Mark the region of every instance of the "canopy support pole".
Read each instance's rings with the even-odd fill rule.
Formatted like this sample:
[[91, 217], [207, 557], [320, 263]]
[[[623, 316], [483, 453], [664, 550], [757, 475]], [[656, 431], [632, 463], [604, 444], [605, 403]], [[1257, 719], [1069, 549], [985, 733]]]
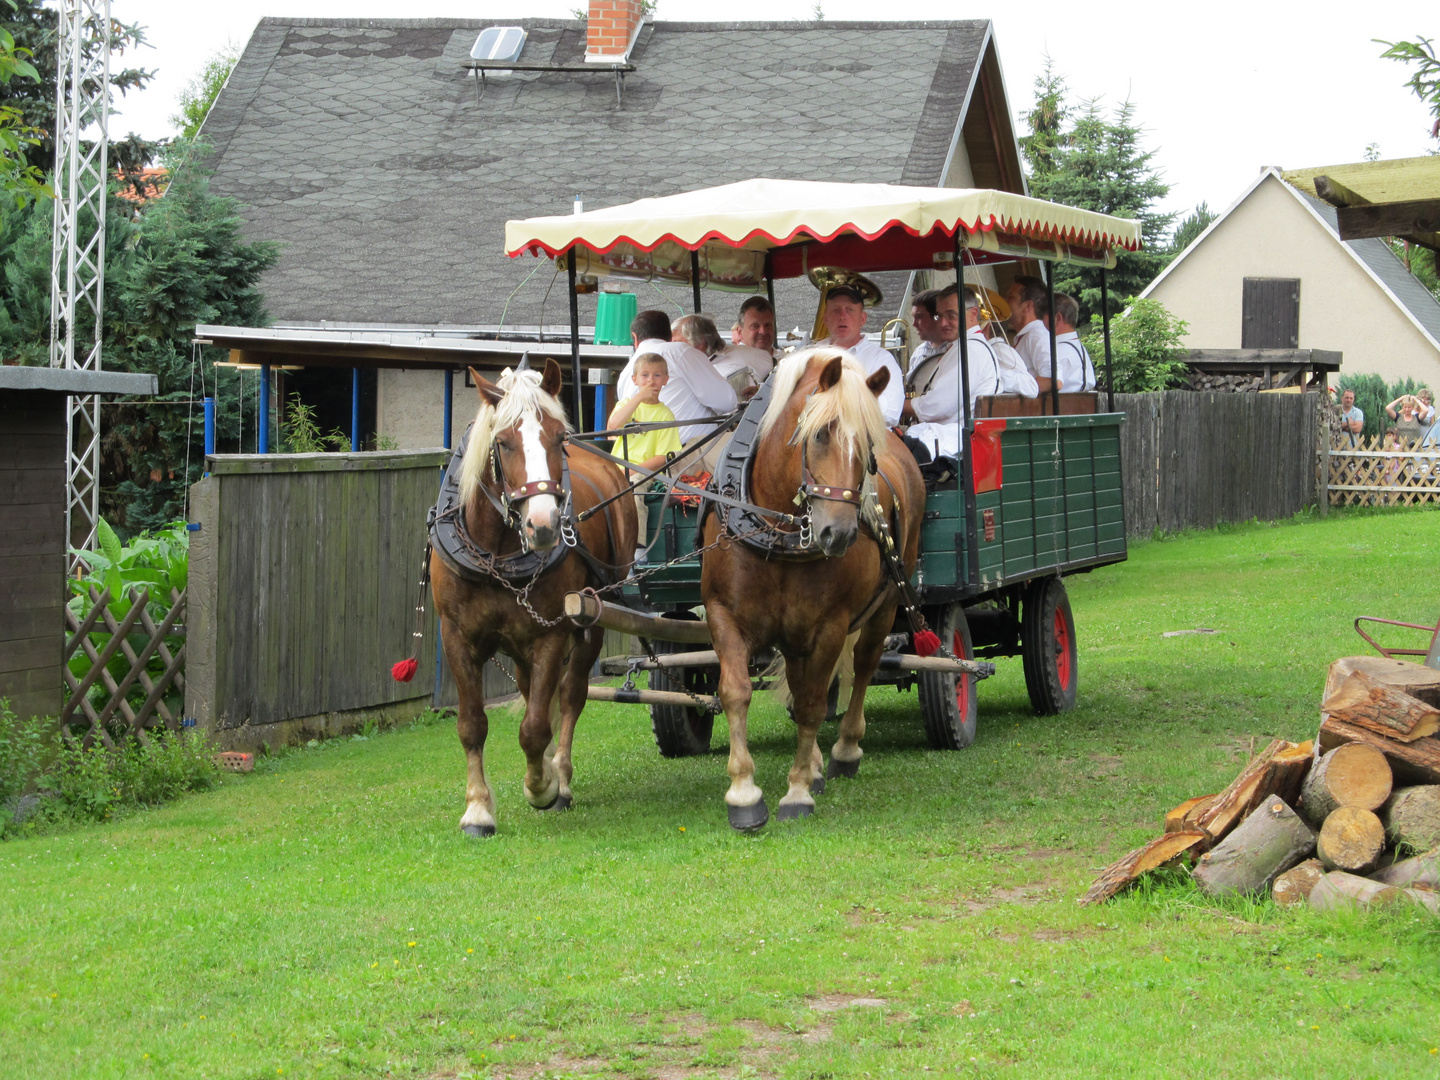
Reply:
[[1055, 299], [1054, 284], [1054, 262], [1046, 262], [1046, 285], [1049, 331], [1048, 335], [1051, 361], [1050, 369], [1052, 385], [1051, 392], [1053, 412], [1058, 417], [1060, 409], [1059, 395], [1060, 391], [1058, 376], [1058, 357], [1056, 335]]
[[[963, 502], [966, 544], [966, 562], [963, 580], [969, 585], [978, 580], [978, 537], [976, 529], [976, 502], [972, 450], [973, 418], [969, 407], [970, 395], [970, 375], [968, 361], [968, 321], [961, 240], [962, 226], [957, 222], [953, 245], [959, 312], [958, 360], [960, 367], [960, 414], [963, 420], [960, 435], [961, 459], [958, 464]], [[942, 642], [942, 646], [949, 648], [951, 643]]]
[[352, 368], [351, 423], [350, 443], [352, 452], [359, 452], [361, 447], [360, 416], [360, 368]]
[[260, 370], [259, 403], [259, 414], [257, 428], [257, 454], [269, 454], [270, 383], [271, 370], [269, 363], [262, 363]]
[[693, 305], [694, 314], [700, 314], [702, 310], [699, 250], [690, 252]]
[[775, 315], [775, 298], [773, 274], [773, 257], [771, 252], [767, 251], [764, 257], [764, 275], [766, 283], [766, 293], [772, 313], [775, 319], [777, 343], [778, 343], [778, 315]]
[[574, 411], [573, 421], [579, 430], [585, 430], [583, 403], [583, 391], [579, 335], [579, 319], [576, 265], [577, 249], [572, 245], [567, 254], [567, 272], [569, 299], [573, 405]]
[[1105, 366], [1107, 386], [1107, 412], [1115, 412], [1110, 324], [1110, 317], [1108, 307], [1108, 288], [1105, 268], [1101, 266], [1099, 274], [1101, 299], [1103, 338], [1105, 357]]

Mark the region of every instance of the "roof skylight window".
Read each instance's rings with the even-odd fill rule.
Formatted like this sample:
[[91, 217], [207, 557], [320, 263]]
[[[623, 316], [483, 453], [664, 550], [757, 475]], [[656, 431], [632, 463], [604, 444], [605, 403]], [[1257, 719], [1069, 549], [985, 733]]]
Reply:
[[526, 30], [520, 27], [497, 27], [488, 27], [481, 32], [470, 52], [471, 60], [485, 61], [513, 62], [517, 61], [523, 49], [527, 36]]

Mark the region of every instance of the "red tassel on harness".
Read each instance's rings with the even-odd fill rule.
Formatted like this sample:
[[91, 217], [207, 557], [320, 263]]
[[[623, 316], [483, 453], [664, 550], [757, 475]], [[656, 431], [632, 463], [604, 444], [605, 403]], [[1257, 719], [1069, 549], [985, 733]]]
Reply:
[[418, 669], [418, 661], [414, 658], [408, 658], [393, 664], [392, 669], [392, 678], [397, 681], [408, 682], [413, 679]]
[[934, 655], [940, 648], [940, 638], [932, 631], [927, 629], [915, 633], [913, 637], [915, 652], [922, 657], [928, 657]]

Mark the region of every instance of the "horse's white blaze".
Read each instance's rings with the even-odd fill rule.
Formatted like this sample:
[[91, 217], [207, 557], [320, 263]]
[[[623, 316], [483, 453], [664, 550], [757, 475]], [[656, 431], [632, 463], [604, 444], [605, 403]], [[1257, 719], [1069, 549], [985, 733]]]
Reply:
[[[551, 480], [547, 457], [542, 440], [543, 430], [538, 415], [532, 411], [522, 421], [519, 428], [522, 442], [522, 450], [525, 466], [525, 478], [527, 483]], [[556, 497], [548, 495], [536, 495], [527, 500], [525, 512], [526, 522], [533, 528], [552, 528], [559, 505]]]
[[748, 777], [734, 781], [726, 794], [725, 800], [728, 805], [740, 807], [752, 806], [761, 801], [763, 794], [762, 790]]

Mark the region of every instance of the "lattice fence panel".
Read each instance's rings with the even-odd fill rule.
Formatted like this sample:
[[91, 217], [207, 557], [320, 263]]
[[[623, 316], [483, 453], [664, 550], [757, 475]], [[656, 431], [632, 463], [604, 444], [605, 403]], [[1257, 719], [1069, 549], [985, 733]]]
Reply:
[[1440, 447], [1386, 449], [1379, 437], [1356, 437], [1352, 443], [1343, 437], [1330, 449], [1328, 487], [1330, 504], [1334, 506], [1367, 505], [1412, 506], [1440, 502]]
[[[88, 586], [91, 608], [82, 621], [68, 606], [66, 610], [67, 636], [62, 665], [69, 696], [60, 719], [67, 736], [88, 745], [98, 741], [113, 748], [117, 737], [132, 735], [144, 741], [146, 728], [161, 725], [177, 731], [182, 723], [166, 702], [166, 695], [172, 688], [183, 693], [184, 682], [186, 592], [171, 589], [168, 602], [152, 601], [149, 590], [131, 586], [126, 593], [127, 604], [115, 605], [110, 591]], [[79, 654], [87, 663], [71, 663]], [[117, 620], [117, 608], [124, 609]]]

